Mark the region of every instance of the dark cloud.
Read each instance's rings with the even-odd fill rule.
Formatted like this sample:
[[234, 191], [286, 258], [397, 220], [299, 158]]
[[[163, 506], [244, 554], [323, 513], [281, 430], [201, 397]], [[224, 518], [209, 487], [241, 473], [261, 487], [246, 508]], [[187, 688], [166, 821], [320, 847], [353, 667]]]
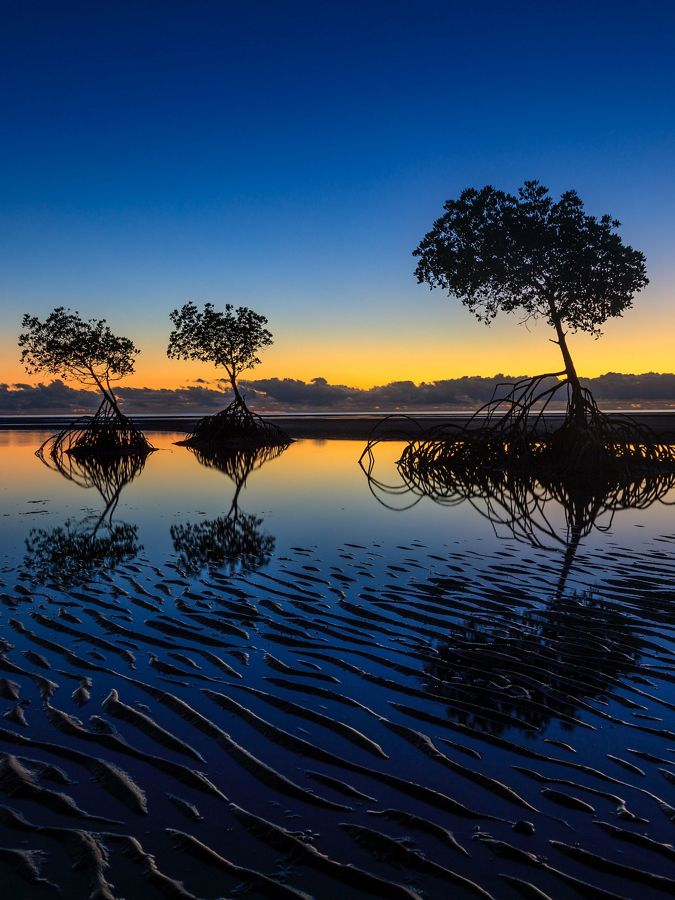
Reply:
[[[0, 384], [0, 415], [40, 414], [85, 414], [95, 411], [100, 401], [98, 394], [93, 391], [70, 387], [58, 379], [48, 384], [29, 385], [25, 384]], [[228, 402], [228, 396], [221, 391], [200, 387], [188, 387], [175, 390], [142, 388], [129, 388], [119, 387], [116, 392], [123, 407], [131, 413], [194, 413], [219, 411]]]
[[582, 379], [593, 391], [596, 397], [606, 400], [615, 400], [619, 401], [632, 400], [664, 401], [671, 404], [675, 402], [675, 374], [668, 374], [646, 373], [639, 375], [629, 375], [617, 373], [608, 373], [593, 379]]
[[63, 412], [81, 414], [94, 412], [99, 402], [95, 394], [88, 390], [71, 388], [58, 379], [48, 384], [29, 385], [21, 383], [10, 385], [0, 383], [0, 414], [11, 415], [56, 413]]
[[[489, 401], [500, 384], [516, 380], [515, 376], [498, 375], [489, 378], [473, 376], [416, 384], [410, 380], [364, 389], [329, 383], [325, 378], [317, 377], [308, 382], [286, 377], [242, 381], [242, 391], [251, 405], [261, 411], [407, 411], [475, 408]], [[117, 393], [126, 412], [140, 414], [196, 414], [217, 412], [228, 403], [231, 395], [224, 382], [221, 388], [209, 387], [199, 379], [198, 385], [172, 389], [118, 387]], [[0, 415], [81, 414], [95, 411], [99, 398], [91, 391], [70, 387], [58, 379], [48, 384], [0, 384]], [[582, 379], [602, 406], [634, 406], [675, 408], [675, 374], [648, 373], [637, 375], [609, 373], [593, 379]]]

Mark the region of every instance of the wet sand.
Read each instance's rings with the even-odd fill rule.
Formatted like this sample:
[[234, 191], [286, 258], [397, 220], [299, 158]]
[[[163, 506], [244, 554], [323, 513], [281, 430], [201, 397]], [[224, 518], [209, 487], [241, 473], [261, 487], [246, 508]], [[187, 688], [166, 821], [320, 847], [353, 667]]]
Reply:
[[[377, 425], [385, 418], [385, 414], [362, 413], [346, 414], [263, 414], [271, 422], [286, 430], [293, 439], [368, 439]], [[471, 412], [454, 412], [450, 413], [393, 413], [397, 420], [391, 423], [391, 427], [383, 430], [382, 436], [388, 439], [414, 438], [419, 432], [419, 426], [426, 428], [449, 423], [464, 425], [470, 420]], [[73, 417], [63, 416], [0, 416], [0, 430], [61, 430]], [[197, 422], [200, 416], [160, 416], [138, 415], [132, 417], [146, 431], [180, 431], [189, 432]], [[631, 416], [650, 428], [660, 437], [675, 440], [675, 411], [630, 411]], [[544, 418], [552, 427], [562, 420], [562, 413], [551, 413]], [[615, 415], [628, 415], [627, 411]], [[475, 419], [477, 425], [481, 419]]]
[[399, 546], [343, 544], [329, 563], [311, 547], [296, 547], [267, 570], [230, 575], [214, 572], [188, 577], [174, 564], [159, 568], [140, 559], [85, 585], [38, 584], [29, 571], [4, 571], [1, 590], [0, 861], [7, 897], [67, 897], [127, 898], [306, 897], [657, 897], [674, 893], [675, 762], [673, 534], [632, 549], [609, 544], [603, 558], [581, 552], [577, 572], [595, 584], [592, 593], [559, 587], [559, 556], [506, 541], [492, 555], [458, 542], [441, 555], [418, 541]]

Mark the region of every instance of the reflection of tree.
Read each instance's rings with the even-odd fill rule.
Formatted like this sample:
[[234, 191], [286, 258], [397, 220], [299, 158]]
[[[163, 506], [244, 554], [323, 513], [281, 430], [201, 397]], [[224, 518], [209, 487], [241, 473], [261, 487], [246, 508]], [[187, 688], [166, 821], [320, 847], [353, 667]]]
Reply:
[[[630, 479], [611, 478], [584, 486], [564, 478], [525, 477], [497, 470], [474, 470], [471, 478], [456, 471], [447, 479], [429, 478], [399, 461], [397, 465], [398, 481], [388, 483], [375, 476], [375, 457], [370, 444], [360, 462], [375, 497], [389, 508], [408, 509], [427, 496], [440, 505], [455, 506], [468, 503], [489, 520], [498, 536], [503, 535], [539, 548], [559, 547], [563, 552], [560, 576], [551, 596], [540, 596], [541, 609], [514, 610], [507, 595], [501, 612], [493, 603], [440, 638], [422, 673], [427, 690], [453, 700], [452, 715], [474, 727], [498, 732], [506, 728], [505, 714], [542, 729], [554, 718], [569, 722], [591, 697], [601, 697], [624, 675], [635, 667], [643, 644], [617, 607], [589, 593], [571, 594], [565, 589], [580, 543], [594, 529], [608, 531], [617, 512], [630, 509], [645, 509], [655, 503], [669, 503], [667, 494], [675, 488], [675, 472]], [[442, 578], [433, 580], [432, 592], [444, 591]], [[457, 712], [459, 701], [467, 704], [465, 713]]]
[[98, 524], [92, 532], [81, 524], [67, 520], [64, 524], [51, 529], [32, 529], [26, 542], [27, 554], [25, 562], [35, 573], [40, 580], [52, 579], [66, 583], [71, 583], [85, 580], [97, 571], [112, 569], [135, 558], [141, 548], [137, 539], [137, 526], [124, 523], [106, 525], [100, 532]]
[[200, 463], [208, 467], [215, 468], [227, 475], [236, 486], [228, 514], [198, 523], [171, 525], [171, 535], [178, 558], [179, 568], [186, 574], [198, 574], [203, 568], [224, 569], [231, 574], [241, 571], [253, 571], [263, 567], [268, 563], [274, 551], [275, 539], [261, 530], [263, 522], [261, 517], [242, 512], [239, 508], [239, 496], [250, 474], [285, 451], [286, 446], [277, 446], [234, 450], [223, 448], [211, 453], [190, 448]]
[[146, 457], [129, 455], [118, 458], [101, 458], [93, 457], [79, 458], [72, 454], [64, 454], [57, 459], [44, 454], [41, 447], [38, 456], [47, 467], [57, 472], [70, 481], [85, 489], [95, 488], [104, 501], [104, 508], [97, 524], [97, 528], [105, 521], [110, 522], [118, 504], [121, 493], [125, 486], [133, 481], [144, 469]]
[[68, 520], [63, 524], [51, 529], [32, 529], [26, 542], [27, 552], [25, 563], [42, 579], [50, 578], [67, 582], [84, 580], [99, 570], [110, 569], [135, 557], [141, 548], [137, 539], [137, 526], [124, 523], [114, 523], [113, 518], [123, 488], [141, 473], [145, 463], [146, 456], [98, 457], [76, 457], [69, 453], [57, 457], [39, 454], [44, 464], [72, 482], [85, 489], [95, 488], [104, 502], [102, 511], [79, 522]]
[[590, 593], [559, 596], [542, 610], [491, 615], [481, 620], [469, 620], [437, 644], [435, 659], [424, 666], [424, 681], [430, 692], [472, 705], [465, 713], [456, 714], [464, 724], [497, 734], [507, 727], [502, 716], [509, 715], [540, 729], [557, 719], [569, 721], [589, 699], [604, 696], [616, 681], [636, 667], [641, 645], [639, 638], [627, 628], [625, 619], [618, 611]]

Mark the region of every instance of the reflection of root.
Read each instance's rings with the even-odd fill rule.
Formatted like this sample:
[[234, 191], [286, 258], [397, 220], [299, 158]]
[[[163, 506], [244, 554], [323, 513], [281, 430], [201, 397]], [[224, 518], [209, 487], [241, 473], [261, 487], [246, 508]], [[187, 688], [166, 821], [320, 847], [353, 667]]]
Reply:
[[60, 467], [67, 468], [63, 461], [64, 457], [71, 456], [78, 460], [86, 460], [94, 458], [101, 460], [121, 457], [138, 456], [143, 457], [154, 450], [143, 433], [128, 417], [124, 416], [105, 398], [94, 416], [88, 416], [77, 419], [60, 432], [47, 440], [38, 451], [38, 455], [44, 460], [47, 455]]
[[[624, 478], [618, 477], [601, 479], [593, 485], [583, 484], [563, 476], [528, 475], [482, 468], [470, 471], [460, 468], [417, 472], [399, 462], [397, 470], [401, 480], [396, 484], [387, 483], [375, 477], [375, 447], [371, 446], [361, 462], [372, 492], [384, 505], [393, 506], [395, 498], [404, 498], [404, 506], [411, 506], [425, 496], [442, 505], [455, 506], [468, 501], [496, 527], [503, 526], [517, 539], [539, 546], [547, 545], [546, 538], [552, 538], [554, 542], [567, 543], [573, 535], [578, 539], [587, 535], [601, 518], [625, 509], [645, 509], [657, 502], [665, 502], [666, 495], [675, 488], [675, 471]], [[564, 510], [567, 526], [566, 535], [560, 535], [551, 517], [549, 506], [553, 502]]]
[[[386, 505], [393, 505], [397, 496], [410, 506], [426, 495], [439, 504], [453, 506], [468, 500], [496, 526], [503, 525], [515, 537], [539, 545], [546, 536], [563, 543], [578, 540], [590, 532], [599, 517], [624, 509], [646, 507], [663, 499], [675, 485], [675, 444], [663, 444], [651, 430], [628, 418], [610, 418], [599, 411], [587, 390], [572, 404], [570, 385], [549, 375], [525, 380], [511, 386], [504, 399], [493, 399], [465, 425], [445, 424], [425, 431], [407, 444], [397, 464], [398, 484], [386, 483], [375, 476], [376, 448], [380, 441], [397, 435], [386, 419], [378, 428], [362, 453], [361, 464], [373, 493]], [[567, 391], [568, 407], [562, 425], [553, 431], [543, 417], [552, 398], [561, 390]], [[567, 537], [559, 536], [546, 507], [553, 500], [565, 510]]]
[[210, 450], [194, 447], [190, 448], [199, 462], [206, 467], [216, 469], [222, 472], [238, 485], [242, 485], [246, 480], [249, 474], [281, 455], [287, 449], [287, 444], [235, 449], [231, 447], [217, 447]]
[[45, 457], [45, 444], [36, 452], [40, 459], [50, 468], [59, 472], [62, 476], [84, 488], [95, 487], [105, 499], [118, 492], [127, 484], [137, 477], [145, 466], [145, 457], [136, 455], [103, 458], [65, 453], [54, 457], [49, 453]]
[[220, 449], [272, 447], [287, 447], [292, 441], [283, 430], [250, 411], [242, 399], [236, 398], [226, 409], [214, 415], [204, 417], [197, 424], [194, 430], [180, 443], [198, 450], [204, 450], [211, 456]]

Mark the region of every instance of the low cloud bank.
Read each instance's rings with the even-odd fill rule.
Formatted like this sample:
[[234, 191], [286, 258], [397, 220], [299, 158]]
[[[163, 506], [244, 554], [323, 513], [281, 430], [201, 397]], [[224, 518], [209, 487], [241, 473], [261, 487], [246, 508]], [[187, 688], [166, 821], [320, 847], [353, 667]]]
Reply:
[[[256, 409], [269, 412], [294, 411], [399, 411], [473, 409], [489, 401], [500, 384], [514, 381], [523, 376], [498, 375], [491, 377], [468, 376], [432, 382], [399, 381], [367, 389], [331, 384], [321, 377], [308, 381], [274, 378], [243, 381], [242, 388], [249, 403]], [[57, 379], [48, 384], [0, 384], [0, 415], [84, 414], [93, 412], [99, 403], [95, 392], [71, 387]], [[160, 389], [119, 387], [116, 392], [126, 412], [138, 414], [198, 414], [219, 411], [229, 402], [230, 392], [221, 386], [210, 387], [201, 381], [197, 385], [175, 389]], [[603, 407], [675, 408], [675, 374], [648, 373], [637, 375], [609, 373], [595, 378], [582, 380]]]

